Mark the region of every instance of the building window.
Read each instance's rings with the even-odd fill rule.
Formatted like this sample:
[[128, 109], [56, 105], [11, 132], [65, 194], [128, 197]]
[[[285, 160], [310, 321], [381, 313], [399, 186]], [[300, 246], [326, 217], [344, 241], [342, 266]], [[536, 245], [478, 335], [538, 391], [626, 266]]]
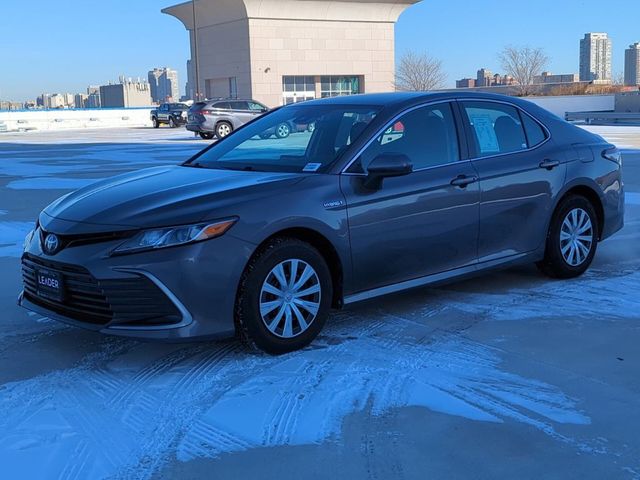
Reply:
[[347, 95], [353, 95], [362, 93], [361, 86], [361, 77], [355, 76], [321, 76], [321, 97], [323, 98]]
[[312, 76], [283, 76], [283, 103], [288, 104], [311, 100], [315, 99], [316, 95], [316, 91], [315, 78]]
[[229, 80], [229, 90], [230, 94], [229, 97], [235, 99], [239, 98], [238, 97], [237, 82], [237, 77], [230, 77]]

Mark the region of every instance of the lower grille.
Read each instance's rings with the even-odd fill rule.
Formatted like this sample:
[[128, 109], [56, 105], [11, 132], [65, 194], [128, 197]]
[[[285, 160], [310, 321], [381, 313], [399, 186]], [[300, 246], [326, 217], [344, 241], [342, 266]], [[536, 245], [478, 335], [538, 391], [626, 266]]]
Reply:
[[[22, 268], [25, 298], [35, 304], [59, 314], [78, 321], [100, 326], [113, 325], [128, 325], [141, 326], [170, 325], [181, 322], [181, 314], [175, 305], [154, 282], [143, 276], [127, 279], [98, 281], [86, 269], [77, 266], [53, 262], [29, 255], [25, 255], [22, 260]], [[64, 300], [57, 301], [38, 295], [36, 271], [39, 267], [54, 271], [62, 275], [64, 287]]]

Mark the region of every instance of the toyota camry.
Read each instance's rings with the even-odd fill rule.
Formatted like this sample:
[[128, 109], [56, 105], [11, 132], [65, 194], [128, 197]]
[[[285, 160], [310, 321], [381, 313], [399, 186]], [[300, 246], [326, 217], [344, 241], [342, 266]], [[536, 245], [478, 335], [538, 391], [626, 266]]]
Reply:
[[[181, 165], [147, 169], [104, 180], [58, 199], [40, 213], [35, 229], [26, 238], [22, 259], [23, 291], [18, 302], [26, 308], [69, 324], [111, 334], [169, 341], [214, 338], [234, 334], [269, 353], [280, 354], [307, 346], [320, 333], [332, 309], [412, 288], [446, 282], [498, 268], [533, 262], [549, 277], [567, 279], [581, 275], [590, 267], [599, 243], [623, 227], [624, 200], [621, 154], [616, 147], [522, 99], [465, 92], [428, 94], [412, 93], [359, 95], [306, 102], [273, 110], [215, 143]], [[281, 139], [266, 134], [282, 123], [315, 127]]]

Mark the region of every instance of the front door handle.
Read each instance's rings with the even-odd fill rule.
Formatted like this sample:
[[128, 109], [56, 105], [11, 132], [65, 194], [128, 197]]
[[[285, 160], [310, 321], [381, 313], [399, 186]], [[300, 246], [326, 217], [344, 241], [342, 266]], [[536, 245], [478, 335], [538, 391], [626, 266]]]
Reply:
[[451, 185], [456, 187], [465, 188], [469, 185], [477, 182], [479, 177], [473, 176], [460, 175], [451, 181]]
[[547, 159], [540, 163], [539, 166], [541, 168], [546, 169], [550, 171], [559, 166], [560, 162], [556, 160], [549, 160]]

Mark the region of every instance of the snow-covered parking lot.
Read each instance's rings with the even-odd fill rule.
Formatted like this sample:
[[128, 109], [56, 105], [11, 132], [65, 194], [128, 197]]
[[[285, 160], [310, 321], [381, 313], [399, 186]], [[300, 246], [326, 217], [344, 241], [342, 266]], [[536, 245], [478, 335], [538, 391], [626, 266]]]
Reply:
[[137, 168], [180, 162], [207, 145], [183, 130], [142, 129], [0, 134], [0, 470], [2, 478], [280, 478], [410, 478], [640, 478], [640, 127], [590, 127], [624, 149], [627, 214], [625, 230], [601, 245], [593, 269], [581, 279], [565, 282], [550, 281], [531, 267], [513, 269], [441, 288], [418, 290], [363, 304], [333, 315], [320, 339], [309, 349], [277, 358], [251, 352], [235, 341], [181, 345], [154, 344], [108, 337], [64, 326], [17, 308], [22, 241], [41, 209], [58, 196], [101, 178]]

